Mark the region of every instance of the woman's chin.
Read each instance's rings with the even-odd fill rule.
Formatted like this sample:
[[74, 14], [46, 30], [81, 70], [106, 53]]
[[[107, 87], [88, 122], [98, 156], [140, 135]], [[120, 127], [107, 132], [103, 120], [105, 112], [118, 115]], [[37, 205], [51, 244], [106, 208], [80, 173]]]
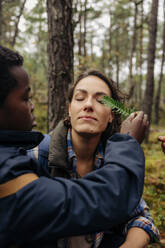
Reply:
[[91, 130], [93, 129], [89, 130], [90, 129], [86, 130], [82, 130], [78, 132], [79, 135], [85, 138], [87, 138], [94, 137], [99, 135], [100, 137], [101, 134], [97, 132], [95, 131], [97, 130]]

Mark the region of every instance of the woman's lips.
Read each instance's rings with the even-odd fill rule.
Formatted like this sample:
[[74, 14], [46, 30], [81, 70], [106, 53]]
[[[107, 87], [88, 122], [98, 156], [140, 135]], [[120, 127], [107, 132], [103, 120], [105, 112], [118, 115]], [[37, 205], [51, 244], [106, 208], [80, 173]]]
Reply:
[[91, 116], [82, 116], [77, 119], [89, 120], [92, 120], [97, 121], [97, 119], [95, 117]]

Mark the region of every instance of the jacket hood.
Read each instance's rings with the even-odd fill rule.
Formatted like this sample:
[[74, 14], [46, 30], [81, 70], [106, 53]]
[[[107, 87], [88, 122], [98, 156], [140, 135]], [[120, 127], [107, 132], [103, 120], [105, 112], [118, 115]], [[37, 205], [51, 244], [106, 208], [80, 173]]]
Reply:
[[31, 149], [38, 145], [42, 141], [44, 137], [43, 134], [37, 131], [17, 131], [1, 130], [0, 133], [0, 146], [17, 147], [22, 147], [26, 149]]

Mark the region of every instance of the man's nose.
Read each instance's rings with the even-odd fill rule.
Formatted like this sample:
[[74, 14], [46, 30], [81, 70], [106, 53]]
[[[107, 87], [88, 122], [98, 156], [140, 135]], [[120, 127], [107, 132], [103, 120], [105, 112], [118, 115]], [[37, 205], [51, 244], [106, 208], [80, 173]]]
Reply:
[[30, 100], [30, 104], [31, 112], [35, 111], [34, 110], [34, 102], [33, 104], [32, 100]]

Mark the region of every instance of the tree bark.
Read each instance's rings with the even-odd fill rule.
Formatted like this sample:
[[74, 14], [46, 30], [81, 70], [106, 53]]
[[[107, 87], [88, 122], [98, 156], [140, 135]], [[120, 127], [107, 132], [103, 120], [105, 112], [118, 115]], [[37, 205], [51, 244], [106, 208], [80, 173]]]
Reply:
[[101, 53], [102, 51], [101, 60], [101, 64], [102, 72], [105, 73], [106, 61], [106, 53], [104, 41], [102, 41], [102, 49]]
[[139, 84], [138, 83], [139, 89], [139, 100], [138, 98], [139, 104], [139, 108], [141, 108], [140, 103], [141, 105], [142, 99], [142, 87], [143, 75], [142, 71], [143, 73], [143, 34], [144, 18], [144, 14], [143, 1], [141, 1], [141, 16], [140, 31], [140, 54], [139, 63], [140, 69]]
[[136, 0], [134, 2], [134, 9], [135, 7], [134, 16], [134, 21], [133, 34], [132, 38], [131, 49], [129, 65], [130, 65], [129, 68], [129, 81], [130, 87], [128, 95], [128, 99], [130, 99], [133, 95], [134, 90], [135, 86], [135, 84], [133, 76], [133, 60], [134, 54], [136, 50], [137, 36], [137, 21], [138, 7], [138, 3], [136, 3]]
[[0, 0], [0, 43], [1, 45], [2, 37], [2, 18], [3, 20], [2, 15], [2, 1], [4, 0]]
[[[149, 24], [149, 37], [148, 54], [147, 69], [147, 73], [146, 88], [144, 98], [144, 112], [149, 115], [148, 116], [149, 122], [151, 122], [152, 108], [153, 103], [154, 85], [154, 72], [155, 56], [156, 44], [157, 28], [157, 24], [158, 6], [158, 0], [152, 0], [152, 6], [150, 19]], [[148, 142], [149, 134], [149, 127], [147, 131], [145, 141]]]
[[86, 46], [86, 41], [87, 27], [86, 28], [87, 20], [87, 4], [88, 0], [85, 0], [84, 5], [84, 26], [83, 41], [83, 47], [84, 53], [84, 57], [85, 59], [87, 55]]
[[116, 34], [115, 41], [116, 39], [115, 50], [115, 55], [116, 69], [116, 82], [118, 88], [119, 86], [119, 79], [120, 65], [120, 55], [119, 46], [120, 48], [119, 41], [119, 28], [117, 28], [116, 30]]
[[82, 35], [82, 3], [80, 0], [80, 4], [79, 19], [79, 32], [78, 47], [78, 54], [79, 64], [79, 68], [81, 68], [81, 63], [82, 49], [82, 42], [83, 44]]
[[48, 85], [48, 127], [49, 131], [53, 129], [56, 125], [64, 116], [67, 111], [66, 101], [68, 92], [68, 85], [72, 82], [73, 76], [73, 37], [72, 14], [72, 0], [47, 0], [48, 23], [49, 43], [48, 47], [49, 59]]
[[160, 100], [161, 86], [163, 79], [163, 70], [165, 58], [165, 0], [164, 3], [164, 20], [163, 31], [163, 35], [162, 39], [163, 41], [163, 45], [162, 52], [163, 50], [161, 65], [160, 76], [159, 78], [157, 91], [155, 101], [155, 118], [154, 123], [157, 124], [159, 123], [159, 112]]
[[[108, 30], [109, 32], [108, 47], [109, 54], [108, 55], [108, 62], [109, 76], [112, 76], [113, 67], [112, 64], [113, 66], [112, 59], [112, 48], [113, 50], [112, 45], [112, 17], [111, 19], [112, 13], [110, 9], [109, 14], [109, 26]], [[111, 9], [111, 6], [110, 7]]]
[[94, 60], [94, 54], [93, 49], [94, 47], [93, 42], [94, 34], [95, 33], [91, 32], [90, 43], [91, 54], [90, 52], [91, 56], [91, 61], [93, 64]]

